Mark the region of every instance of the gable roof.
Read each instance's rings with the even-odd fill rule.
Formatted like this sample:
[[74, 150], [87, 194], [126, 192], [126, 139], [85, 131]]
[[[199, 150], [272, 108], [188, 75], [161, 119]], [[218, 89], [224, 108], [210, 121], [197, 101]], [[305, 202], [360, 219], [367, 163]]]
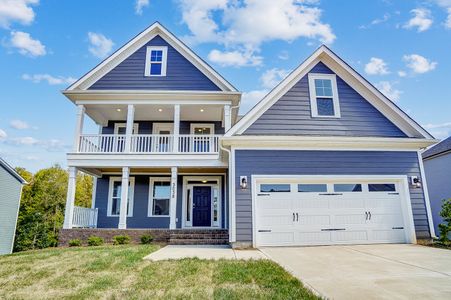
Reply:
[[111, 55], [67, 88], [66, 91], [85, 90], [87, 89], [106, 74], [132, 54], [143, 46], [149, 41], [158, 35], [164, 39], [182, 55], [196, 67], [207, 77], [211, 80], [223, 91], [230, 91], [237, 92], [236, 88], [234, 87], [208, 64], [203, 60], [181, 41], [174, 35], [158, 22], [156, 22], [137, 35]]
[[424, 152], [422, 154], [423, 159], [431, 158], [431, 157], [446, 153], [447, 152], [451, 152], [451, 136], [439, 143], [433, 146]]
[[230, 129], [225, 135], [226, 138], [235, 135], [240, 135], [287, 92], [319, 62], [322, 62], [360, 94], [393, 123], [403, 131], [409, 137], [432, 139], [434, 137], [424, 129], [370, 83], [358, 73], [337, 55], [324, 45], [322, 45], [309, 57], [274, 88]]
[[26, 180], [21, 177], [15, 170], [13, 167], [12, 167], [1, 158], [0, 159], [0, 166], [2, 167], [22, 184], [27, 184]]

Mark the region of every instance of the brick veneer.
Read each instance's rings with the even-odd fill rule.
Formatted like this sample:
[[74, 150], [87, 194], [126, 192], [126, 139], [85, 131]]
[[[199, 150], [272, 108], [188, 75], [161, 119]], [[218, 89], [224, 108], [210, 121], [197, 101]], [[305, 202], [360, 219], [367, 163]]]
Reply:
[[142, 235], [151, 234], [154, 238], [154, 242], [164, 243], [181, 244], [228, 244], [228, 230], [208, 229], [195, 229], [191, 230], [187, 229], [116, 229], [99, 229], [75, 228], [73, 229], [61, 229], [59, 233], [58, 244], [60, 246], [68, 246], [69, 241], [73, 239], [80, 239], [82, 244], [86, 244], [89, 237], [94, 236], [102, 237], [106, 243], [112, 243], [113, 237], [117, 235], [129, 235], [133, 243], [140, 243], [140, 239]]

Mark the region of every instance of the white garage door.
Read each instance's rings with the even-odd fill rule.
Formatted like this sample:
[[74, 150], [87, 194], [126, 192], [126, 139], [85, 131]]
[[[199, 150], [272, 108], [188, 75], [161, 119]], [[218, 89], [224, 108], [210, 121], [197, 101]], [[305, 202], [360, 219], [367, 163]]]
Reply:
[[256, 246], [318, 245], [345, 244], [394, 243], [400, 243], [409, 242], [406, 234], [406, 223], [403, 214], [403, 203], [402, 182], [396, 182], [391, 179], [370, 181], [335, 179], [310, 181], [306, 180], [296, 181], [270, 178], [257, 180], [254, 203], [256, 208], [255, 223]]

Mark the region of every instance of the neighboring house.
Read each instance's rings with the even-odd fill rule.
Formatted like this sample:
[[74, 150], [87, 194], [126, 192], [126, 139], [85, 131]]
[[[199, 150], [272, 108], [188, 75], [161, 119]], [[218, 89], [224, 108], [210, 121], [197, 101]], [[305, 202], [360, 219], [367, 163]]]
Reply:
[[432, 213], [435, 229], [438, 236], [439, 234], [438, 225], [443, 221], [440, 215], [441, 207], [444, 199], [451, 199], [451, 136], [423, 152], [422, 154], [427, 182], [429, 197], [431, 204]]
[[22, 188], [26, 181], [10, 166], [2, 159], [0, 157], [0, 255], [12, 253], [18, 214], [19, 210]]
[[[414, 243], [417, 238], [429, 238], [434, 235], [428, 198], [424, 191], [420, 150], [436, 143], [432, 136], [329, 49], [323, 45], [289, 75], [250, 111], [237, 122], [241, 93], [160, 24], [155, 23], [109, 57], [63, 92], [78, 107], [74, 149], [67, 155], [70, 174], [63, 237], [92, 232], [99, 234], [112, 231], [104, 229], [127, 229], [129, 234], [136, 234], [137, 229], [155, 229], [154, 234], [167, 234], [171, 243], [202, 243], [201, 236], [208, 236], [207, 242], [228, 242], [235, 246], [263, 246], [374, 243]], [[92, 208], [74, 207], [76, 170], [97, 176]], [[83, 133], [83, 115], [87, 115], [101, 127], [96, 135]], [[70, 230], [75, 227], [95, 227], [100, 229]], [[223, 241], [211, 239], [225, 236]]]

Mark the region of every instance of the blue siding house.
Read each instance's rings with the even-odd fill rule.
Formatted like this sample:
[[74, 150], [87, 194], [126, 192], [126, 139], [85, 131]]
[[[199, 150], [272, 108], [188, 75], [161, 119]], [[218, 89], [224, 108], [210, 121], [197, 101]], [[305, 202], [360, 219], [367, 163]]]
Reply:
[[442, 208], [443, 200], [447, 199], [451, 199], [451, 137], [447, 138], [422, 153], [426, 177], [428, 184], [428, 189], [434, 225], [437, 235], [439, 235], [439, 230], [438, 225], [443, 222], [442, 218], [440, 215]]
[[[141, 33], [64, 91], [64, 95], [77, 106], [77, 121], [73, 150], [67, 155], [70, 174], [64, 228], [61, 233], [62, 244], [70, 237], [95, 234], [107, 237], [122, 231], [135, 237], [149, 231], [164, 242], [188, 244], [209, 243], [229, 243], [235, 247], [391, 243], [415, 243], [418, 238], [431, 238], [434, 234], [420, 151], [436, 142], [433, 137], [327, 47], [321, 46], [241, 119], [236, 115], [242, 94], [158, 22]], [[75, 179], [78, 170], [96, 177], [92, 204], [90, 208], [74, 206]], [[100, 125], [98, 132], [86, 133], [83, 129], [85, 115]]]

